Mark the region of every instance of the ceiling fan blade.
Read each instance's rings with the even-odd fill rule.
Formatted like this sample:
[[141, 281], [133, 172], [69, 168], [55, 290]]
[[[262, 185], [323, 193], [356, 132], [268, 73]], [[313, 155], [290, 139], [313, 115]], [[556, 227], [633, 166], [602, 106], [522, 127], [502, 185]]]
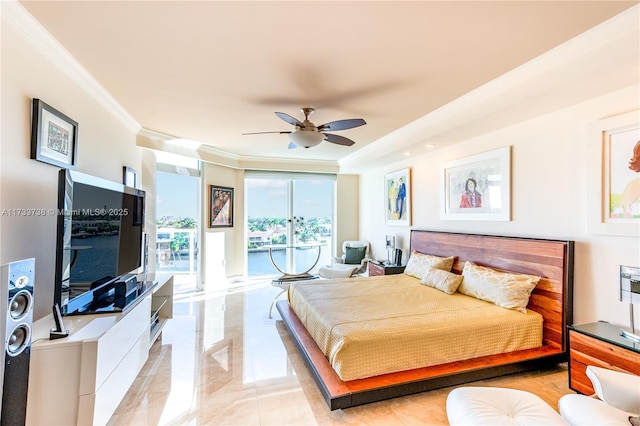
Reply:
[[288, 149], [293, 149], [297, 148], [297, 145], [295, 143], [291, 142], [290, 142], [288, 146]]
[[295, 118], [285, 113], [279, 112], [275, 112], [276, 115], [283, 120], [288, 123], [292, 125], [304, 128], [304, 124], [302, 122]]
[[352, 140], [347, 138], [339, 135], [331, 134], [324, 133], [325, 137], [325, 140], [331, 143], [332, 143], [345, 146], [351, 146], [355, 144], [356, 143]]
[[365, 120], [359, 118], [357, 119], [351, 119], [339, 120], [323, 124], [318, 127], [318, 131], [333, 131], [344, 130], [353, 128], [361, 126], [366, 124]]
[[281, 134], [289, 134], [292, 132], [290, 131], [269, 131], [265, 132], [256, 132], [242, 133], [242, 135], [247, 135], [264, 134], [272, 134], [276, 133]]

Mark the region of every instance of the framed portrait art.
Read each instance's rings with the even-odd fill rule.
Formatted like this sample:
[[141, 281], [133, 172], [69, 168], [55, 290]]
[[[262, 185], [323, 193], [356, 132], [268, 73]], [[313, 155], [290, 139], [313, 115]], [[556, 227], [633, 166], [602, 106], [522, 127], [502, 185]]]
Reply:
[[233, 227], [233, 206], [234, 188], [210, 185], [209, 190], [210, 194], [209, 199], [209, 228], [228, 227]]
[[593, 124], [589, 158], [590, 163], [589, 184], [589, 229], [594, 233], [636, 237], [640, 235], [640, 110], [606, 118]]
[[76, 169], [78, 129], [78, 123], [59, 111], [39, 99], [33, 99], [31, 147], [31, 158], [43, 162], [56, 166], [69, 169]]
[[441, 206], [440, 217], [444, 220], [471, 220], [494, 221], [509, 221], [511, 217], [510, 183], [511, 179], [511, 146], [494, 150], [466, 157], [443, 164], [441, 168]]
[[125, 166], [123, 166], [123, 184], [130, 187], [135, 188], [137, 188], [137, 172], [133, 169], [129, 167]]
[[384, 185], [385, 193], [385, 223], [389, 225], [411, 226], [411, 192], [410, 169], [408, 168], [396, 172], [385, 175], [385, 181]]

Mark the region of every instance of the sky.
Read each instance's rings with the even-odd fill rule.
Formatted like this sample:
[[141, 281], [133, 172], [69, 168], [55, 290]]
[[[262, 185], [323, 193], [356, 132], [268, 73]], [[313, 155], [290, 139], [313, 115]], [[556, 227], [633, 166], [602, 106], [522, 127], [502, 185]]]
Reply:
[[198, 220], [198, 178], [194, 177], [162, 172], [156, 172], [156, 217], [170, 216], [183, 218], [188, 217]]
[[[247, 179], [247, 210], [249, 218], [266, 217], [286, 217], [287, 201], [287, 180]], [[304, 217], [332, 217], [333, 190], [334, 182], [327, 180], [295, 180], [294, 215]]]
[[[197, 219], [198, 178], [170, 173], [156, 172], [156, 216], [190, 217]], [[249, 218], [264, 217], [286, 217], [286, 199], [287, 189], [286, 180], [249, 179], [247, 186], [247, 210]], [[332, 213], [333, 193], [334, 182], [327, 180], [296, 180], [295, 185], [295, 191], [294, 214], [303, 217], [331, 217]]]

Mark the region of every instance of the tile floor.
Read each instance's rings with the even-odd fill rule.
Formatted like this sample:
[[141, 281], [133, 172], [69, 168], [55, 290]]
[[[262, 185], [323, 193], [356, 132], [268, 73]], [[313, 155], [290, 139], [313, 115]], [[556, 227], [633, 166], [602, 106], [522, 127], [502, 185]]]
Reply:
[[[108, 425], [392, 425], [446, 425], [445, 399], [452, 387], [342, 410], [329, 411], [319, 391], [279, 318], [277, 310], [273, 309], [273, 319], [268, 316], [269, 306], [280, 290], [263, 283], [249, 289], [221, 294], [196, 293], [176, 294], [173, 318], [165, 327], [161, 339], [153, 345], [148, 361]], [[532, 372], [476, 382], [472, 385], [507, 387], [529, 391], [538, 395], [556, 409], [559, 397], [568, 393], [566, 364], [551, 370]]]

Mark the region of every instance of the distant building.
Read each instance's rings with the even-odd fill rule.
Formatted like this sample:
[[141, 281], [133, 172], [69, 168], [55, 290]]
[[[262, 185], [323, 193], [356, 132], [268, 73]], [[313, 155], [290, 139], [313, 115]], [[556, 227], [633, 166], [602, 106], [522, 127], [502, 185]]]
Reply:
[[271, 245], [271, 240], [273, 236], [273, 232], [269, 231], [248, 231], [248, 240], [249, 244], [253, 244], [259, 247], [266, 245]]
[[325, 237], [327, 236], [331, 236], [332, 232], [332, 225], [330, 224], [319, 224], [318, 226], [318, 230], [320, 234], [320, 235]]

